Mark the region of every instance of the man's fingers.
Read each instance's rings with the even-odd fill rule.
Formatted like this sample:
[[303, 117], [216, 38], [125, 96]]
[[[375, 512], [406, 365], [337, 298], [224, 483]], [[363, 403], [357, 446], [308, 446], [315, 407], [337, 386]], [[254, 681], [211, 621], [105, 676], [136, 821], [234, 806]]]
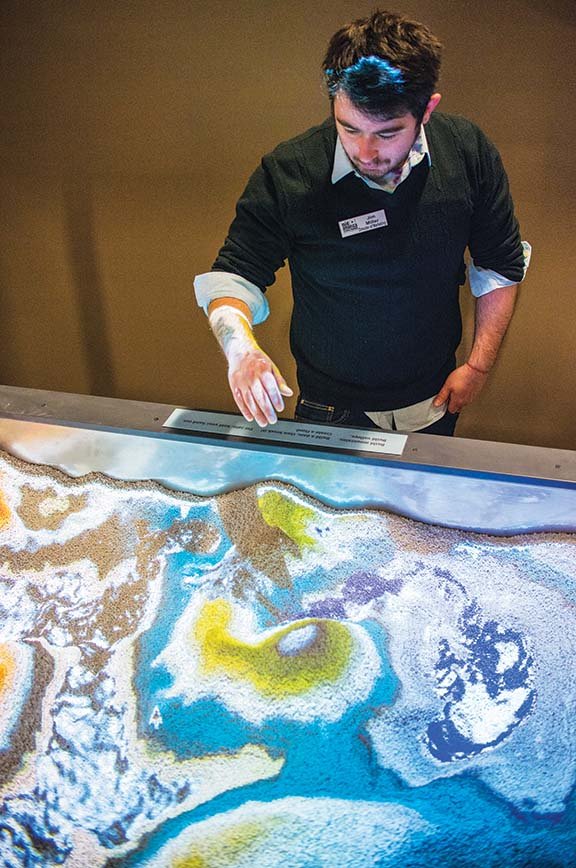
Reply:
[[293, 395], [293, 391], [288, 385], [277, 366], [273, 363], [273, 373], [275, 378], [278, 385], [279, 390], [281, 394], [287, 397], [291, 397]]
[[262, 384], [268, 396], [273, 407], [278, 411], [282, 411], [284, 408], [284, 402], [280, 390], [280, 385], [272, 372], [265, 372], [261, 378]]
[[463, 405], [458, 402], [458, 403], [452, 399], [449, 404], [447, 408], [449, 412], [453, 414], [458, 413], [461, 411]]
[[240, 388], [233, 388], [232, 391], [234, 399], [240, 411], [244, 417], [248, 421], [253, 421], [254, 417], [250, 411], [245, 401]]
[[249, 387], [243, 391], [243, 397], [254, 422], [255, 420], [260, 427], [266, 427], [268, 420], [260, 405], [258, 398]]
[[267, 397], [261, 384], [257, 383], [254, 384], [253, 388], [235, 386], [232, 390], [235, 401], [242, 414], [247, 421], [256, 421], [260, 427], [264, 427], [269, 423], [273, 423], [277, 421], [277, 417], [271, 404]]
[[[264, 416], [264, 424], [270, 423], [272, 424], [277, 421], [277, 416], [268, 392], [263, 384], [262, 380], [257, 380], [252, 386], [252, 394], [259, 409]], [[260, 423], [256, 415], [256, 421]]]

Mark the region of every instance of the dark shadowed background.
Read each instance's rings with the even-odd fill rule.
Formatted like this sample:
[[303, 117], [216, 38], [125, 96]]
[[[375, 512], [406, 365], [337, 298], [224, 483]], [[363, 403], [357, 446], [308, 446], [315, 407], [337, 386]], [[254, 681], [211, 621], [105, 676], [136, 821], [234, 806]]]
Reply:
[[[223, 361], [191, 292], [194, 273], [208, 270], [232, 217], [235, 200], [261, 156], [275, 144], [322, 120], [328, 111], [319, 68], [328, 39], [340, 25], [374, 10], [374, 3], [324, 2], [149, 0], [52, 2], [4, 0], [0, 7], [0, 125], [0, 383], [156, 401], [200, 408], [232, 410]], [[445, 44], [441, 108], [477, 121], [499, 147], [508, 170], [524, 237], [533, 244], [533, 263], [497, 367], [480, 399], [462, 416], [460, 436], [576, 449], [575, 245], [571, 236], [576, 220], [575, 102], [576, 6], [572, 0], [482, 0], [412, 0], [397, 5], [379, 4], [426, 21]], [[291, 298], [286, 268], [268, 294], [274, 315], [258, 331], [259, 340], [295, 386], [287, 337]], [[472, 308], [467, 288], [463, 290], [467, 343], [470, 339]]]

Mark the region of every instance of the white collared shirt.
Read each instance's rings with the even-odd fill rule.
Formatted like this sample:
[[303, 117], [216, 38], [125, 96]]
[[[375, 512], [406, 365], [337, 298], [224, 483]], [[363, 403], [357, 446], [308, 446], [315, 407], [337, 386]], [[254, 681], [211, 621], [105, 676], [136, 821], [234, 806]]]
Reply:
[[331, 180], [334, 185], [352, 172], [368, 186], [374, 189], [382, 190], [388, 193], [393, 193], [396, 189], [408, 176], [412, 170], [416, 166], [425, 158], [431, 166], [431, 159], [424, 125], [422, 124], [418, 135], [406, 159], [400, 168], [389, 173], [384, 178], [382, 184], [360, 174], [353, 165], [348, 157], [339, 137], [337, 136]]

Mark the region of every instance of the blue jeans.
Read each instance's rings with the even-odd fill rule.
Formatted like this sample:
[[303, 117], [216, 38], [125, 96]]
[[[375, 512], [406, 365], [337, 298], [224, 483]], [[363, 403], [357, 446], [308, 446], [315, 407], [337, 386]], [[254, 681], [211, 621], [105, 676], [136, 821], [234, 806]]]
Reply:
[[[378, 429], [377, 425], [361, 410], [353, 410], [319, 403], [307, 400], [300, 395], [298, 399], [294, 417], [296, 421], [314, 423], [325, 423], [335, 426], [344, 426], [368, 429]], [[459, 414], [446, 413], [443, 417], [427, 427], [413, 433], [427, 433], [448, 436], [453, 436]]]

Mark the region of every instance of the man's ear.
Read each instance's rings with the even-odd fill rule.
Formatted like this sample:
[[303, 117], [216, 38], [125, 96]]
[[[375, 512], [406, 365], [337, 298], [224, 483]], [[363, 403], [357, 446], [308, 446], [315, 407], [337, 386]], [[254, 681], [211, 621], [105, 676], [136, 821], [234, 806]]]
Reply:
[[422, 121], [423, 124], [426, 124], [430, 118], [431, 115], [438, 105], [441, 99], [441, 93], [434, 93], [431, 97], [428, 103], [423, 116]]

